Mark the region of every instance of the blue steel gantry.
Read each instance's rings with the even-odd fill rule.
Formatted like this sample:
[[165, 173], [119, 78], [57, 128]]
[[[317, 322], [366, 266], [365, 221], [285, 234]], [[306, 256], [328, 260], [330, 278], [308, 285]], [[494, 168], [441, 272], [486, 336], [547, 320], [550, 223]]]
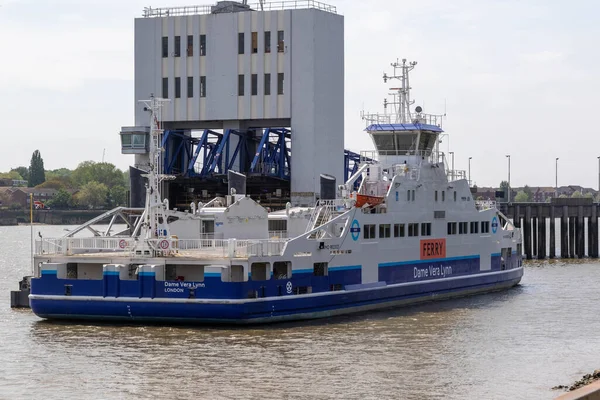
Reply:
[[[207, 179], [216, 178], [226, 174], [229, 169], [252, 176], [264, 176], [289, 181], [291, 176], [291, 131], [287, 128], [264, 128], [260, 129], [243, 130], [227, 129], [222, 132], [208, 129], [203, 130], [200, 136], [192, 136], [190, 130], [165, 130], [161, 145], [164, 151], [164, 173], [189, 178], [195, 177]], [[358, 170], [361, 158], [359, 154], [344, 149], [344, 181]]]

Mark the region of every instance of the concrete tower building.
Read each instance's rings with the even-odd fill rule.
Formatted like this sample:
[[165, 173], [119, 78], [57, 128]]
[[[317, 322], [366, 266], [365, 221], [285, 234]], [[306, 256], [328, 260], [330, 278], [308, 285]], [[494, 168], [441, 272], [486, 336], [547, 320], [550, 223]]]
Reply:
[[[121, 133], [124, 153], [136, 153], [135, 165], [143, 170], [148, 160], [144, 145], [138, 145], [147, 133], [148, 115], [138, 101], [153, 96], [171, 99], [163, 108], [162, 118], [164, 130], [180, 130], [184, 136], [193, 136], [195, 131], [212, 130], [223, 133], [229, 129], [252, 136], [250, 154], [259, 154], [263, 132], [268, 128], [287, 128], [293, 154], [289, 163], [292, 204], [310, 204], [319, 192], [319, 174], [332, 174], [340, 183], [344, 176], [344, 32], [343, 17], [337, 14], [335, 7], [309, 0], [249, 5], [237, 2], [223, 1], [213, 6], [203, 6], [145, 9], [143, 17], [135, 20], [135, 127], [123, 128]], [[246, 173], [250, 161], [231, 160], [231, 169]], [[241, 141], [239, 134], [228, 138], [232, 150]], [[187, 165], [192, 157], [188, 154], [181, 163]]]

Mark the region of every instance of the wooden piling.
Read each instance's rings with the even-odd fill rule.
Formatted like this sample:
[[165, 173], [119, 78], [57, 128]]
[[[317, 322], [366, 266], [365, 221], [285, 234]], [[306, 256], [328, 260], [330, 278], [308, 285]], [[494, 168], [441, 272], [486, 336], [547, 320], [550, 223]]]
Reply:
[[532, 253], [531, 249], [532, 245], [531, 236], [531, 206], [527, 205], [525, 209], [525, 218], [523, 222], [524, 229], [523, 232], [523, 238], [525, 246], [525, 251], [526, 259], [531, 260], [532, 258]]
[[576, 218], [574, 217], [569, 217], [569, 254], [568, 258], [575, 258], [576, 253], [575, 244], [576, 243], [575, 238], [576, 233], [575, 232]]
[[596, 205], [593, 205], [591, 213], [591, 220], [590, 229], [592, 233], [592, 244], [591, 249], [592, 247], [591, 256], [593, 258], [598, 258], [599, 254], [599, 241], [598, 222], [597, 209]]
[[579, 232], [577, 236], [578, 244], [578, 250], [577, 257], [582, 259], [585, 255], [585, 229], [583, 211], [583, 206], [578, 206], [577, 224], [577, 228]]
[[549, 239], [549, 258], [555, 258], [556, 256], [556, 251], [555, 222], [555, 207], [551, 205], [550, 210], [550, 223], [549, 230], [550, 228]]
[[561, 241], [561, 258], [569, 258], [568, 231], [568, 206], [563, 206], [563, 213], [561, 217], [560, 231]]

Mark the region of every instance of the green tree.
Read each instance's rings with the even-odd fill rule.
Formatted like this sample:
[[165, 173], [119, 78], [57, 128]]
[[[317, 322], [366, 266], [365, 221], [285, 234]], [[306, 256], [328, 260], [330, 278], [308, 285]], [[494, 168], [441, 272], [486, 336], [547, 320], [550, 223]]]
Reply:
[[44, 182], [45, 182], [45, 173], [43, 160], [39, 151], [40, 150], [35, 150], [32, 155], [29, 169], [29, 173], [28, 186], [30, 187], [34, 187]]
[[119, 186], [115, 186], [109, 189], [109, 202], [106, 206], [113, 207], [122, 206], [126, 205], [126, 193], [127, 189], [124, 186], [120, 185]]
[[108, 193], [108, 189], [105, 184], [94, 181], [90, 181], [83, 186], [77, 195], [77, 200], [78, 204], [82, 206], [86, 206], [90, 208], [99, 208], [105, 204]]
[[591, 198], [593, 199], [594, 197], [592, 193], [590, 192], [588, 192], [582, 197], [587, 198]]
[[59, 209], [64, 209], [72, 207], [72, 195], [64, 189], [60, 188], [54, 197], [47, 202], [48, 206]]
[[580, 191], [576, 191], [572, 193], [571, 198], [582, 198], [583, 196], [581, 192]]
[[15, 171], [21, 176], [23, 180], [28, 180], [29, 178], [29, 173], [28, 168], [23, 166], [18, 166], [20, 167], [15, 168], [10, 172]]
[[104, 184], [109, 189], [115, 186], [127, 186], [123, 172], [115, 167], [113, 164], [104, 162], [100, 163], [97, 163], [93, 161], [84, 161], [78, 165], [71, 175], [71, 180], [76, 187], [82, 187], [89, 182], [94, 181]]
[[10, 179], [21, 180], [23, 179], [21, 175], [16, 171], [14, 170], [9, 171], [11, 172], [1, 173], [0, 174], [0, 178], [6, 179]]
[[508, 201], [508, 196], [509, 186], [508, 181], [501, 181], [499, 189], [501, 191], [504, 193], [504, 200], [507, 201]]
[[525, 185], [523, 188], [523, 192], [526, 194], [527, 198], [526, 202], [527, 201], [532, 201], [533, 199], [533, 193], [531, 189], [528, 185]]
[[558, 197], [561, 198], [567, 198], [569, 197], [565, 194], [562, 194]]
[[529, 198], [525, 191], [522, 190], [518, 192], [514, 199], [515, 202], [528, 202], [529, 200]]

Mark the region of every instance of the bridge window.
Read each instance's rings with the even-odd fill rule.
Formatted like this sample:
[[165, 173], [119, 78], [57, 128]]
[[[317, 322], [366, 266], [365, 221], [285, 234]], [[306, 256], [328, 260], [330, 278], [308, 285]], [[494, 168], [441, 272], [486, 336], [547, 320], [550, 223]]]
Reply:
[[404, 237], [405, 235], [405, 224], [394, 224], [394, 237]]
[[408, 226], [408, 236], [411, 237], [419, 236], [419, 224], [417, 223], [409, 223]]
[[388, 238], [390, 237], [391, 225], [389, 224], [380, 224], [379, 227], [379, 238]]
[[167, 58], [168, 56], [168, 37], [162, 37], [162, 56], [163, 58]]
[[264, 39], [265, 53], [270, 53], [271, 51], [271, 32], [269, 31], [265, 31], [264, 34]]
[[363, 228], [363, 238], [366, 239], [375, 239], [376, 237], [376, 225], [372, 224], [365, 224]]
[[447, 227], [447, 234], [449, 235], [453, 235], [457, 234], [457, 223], [455, 222], [448, 222]]
[[181, 39], [181, 37], [179, 36], [175, 36], [174, 47], [174, 56], [176, 57], [180, 57]]
[[459, 225], [459, 234], [467, 234], [468, 232], [468, 226], [467, 222], [460, 222]]
[[204, 35], [200, 35], [200, 56], [205, 56], [206, 54], [206, 35], [202, 34]]
[[431, 223], [422, 223], [421, 226], [421, 235], [424, 236], [431, 236]]

